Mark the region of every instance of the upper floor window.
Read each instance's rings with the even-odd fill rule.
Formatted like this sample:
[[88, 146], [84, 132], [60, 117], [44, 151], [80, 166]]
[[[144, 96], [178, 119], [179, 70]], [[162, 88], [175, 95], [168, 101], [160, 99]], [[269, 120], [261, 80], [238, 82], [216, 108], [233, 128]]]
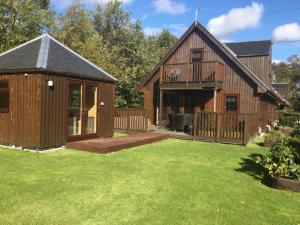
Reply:
[[191, 52], [191, 63], [195, 63], [200, 62], [203, 60], [203, 49], [192, 49]]
[[226, 95], [225, 98], [225, 111], [230, 112], [234, 112], [238, 111], [239, 104], [238, 102], [239, 100], [239, 96], [237, 95]]
[[9, 86], [8, 81], [0, 81], [0, 112], [9, 112]]

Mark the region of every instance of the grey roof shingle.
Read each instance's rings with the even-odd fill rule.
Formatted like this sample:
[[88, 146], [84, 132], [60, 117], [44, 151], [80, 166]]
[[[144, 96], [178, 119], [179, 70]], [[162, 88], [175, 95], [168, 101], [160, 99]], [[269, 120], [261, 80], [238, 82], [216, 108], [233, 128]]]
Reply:
[[269, 40], [260, 40], [262, 41], [257, 41], [239, 42], [225, 43], [225, 45], [233, 51], [238, 57], [245, 56], [255, 56], [268, 55], [270, 54], [272, 42]]
[[92, 79], [104, 81], [115, 82], [115, 78], [103, 70], [60, 43], [49, 35], [45, 34], [33, 40], [1, 54], [0, 55], [0, 73], [12, 72], [20, 70], [24, 71], [29, 70], [38, 70], [58, 73], [65, 76], [86, 78], [87, 79]]

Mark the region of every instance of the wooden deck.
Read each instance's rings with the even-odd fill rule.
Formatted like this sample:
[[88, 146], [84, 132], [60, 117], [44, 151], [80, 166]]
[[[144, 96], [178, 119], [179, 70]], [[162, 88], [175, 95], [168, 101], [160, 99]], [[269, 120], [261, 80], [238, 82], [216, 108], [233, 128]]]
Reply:
[[167, 139], [170, 137], [168, 134], [154, 133], [140, 133], [138, 134], [134, 134], [129, 136], [113, 138], [98, 138], [67, 143], [66, 148], [86, 151], [105, 154], [106, 153], [112, 152], [119, 151], [123, 149], [134, 147], [159, 141]]

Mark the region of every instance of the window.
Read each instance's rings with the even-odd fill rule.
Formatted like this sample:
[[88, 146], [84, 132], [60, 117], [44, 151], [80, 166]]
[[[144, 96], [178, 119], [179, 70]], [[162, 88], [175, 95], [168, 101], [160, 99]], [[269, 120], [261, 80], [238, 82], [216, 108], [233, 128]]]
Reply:
[[191, 52], [191, 63], [194, 63], [201, 62], [203, 58], [203, 50], [201, 49], [192, 49]]
[[9, 112], [9, 88], [8, 81], [0, 81], [0, 112]]
[[238, 95], [226, 95], [225, 98], [225, 110], [231, 112], [229, 111], [233, 112], [238, 111], [238, 105], [239, 107], [238, 100]]

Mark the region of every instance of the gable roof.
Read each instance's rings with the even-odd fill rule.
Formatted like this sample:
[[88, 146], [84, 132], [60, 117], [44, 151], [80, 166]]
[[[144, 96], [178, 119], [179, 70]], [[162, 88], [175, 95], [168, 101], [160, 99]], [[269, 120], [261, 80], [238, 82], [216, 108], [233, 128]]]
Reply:
[[271, 47], [272, 43], [271, 40], [262, 40], [258, 41], [255, 41], [239, 42], [225, 43], [225, 45], [231, 49], [237, 56], [237, 57], [254, 56], [259, 56], [270, 55]]
[[28, 71], [47, 71], [60, 74], [64, 76], [75, 77], [112, 82], [116, 82], [117, 79], [78, 54], [55, 39], [47, 34], [43, 35], [10, 50], [0, 54], [0, 74], [9, 72]]
[[139, 86], [138, 89], [144, 86], [158, 70], [160, 67], [160, 65], [164, 64], [175, 51], [185, 40], [194, 30], [198, 29], [205, 35], [231, 60], [256, 84], [260, 87], [263, 91], [272, 93], [272, 95], [283, 102], [287, 103], [285, 99], [278, 93], [276, 93], [274, 88], [273, 88], [269, 85], [264, 83], [261, 79], [248, 68], [228, 46], [221, 42], [216, 38], [203, 26], [197, 21], [196, 22], [192, 24], [179, 40], [178, 40], [170, 51], [161, 60], [152, 71]]

